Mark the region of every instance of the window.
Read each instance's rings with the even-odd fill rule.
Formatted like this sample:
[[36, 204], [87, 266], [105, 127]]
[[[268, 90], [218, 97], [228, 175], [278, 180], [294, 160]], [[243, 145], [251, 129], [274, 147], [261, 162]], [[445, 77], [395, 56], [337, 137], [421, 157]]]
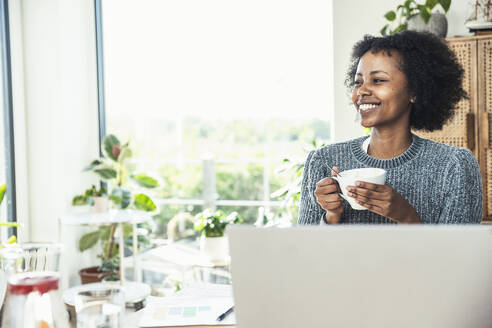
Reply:
[[331, 2], [319, 0], [298, 1], [270, 0], [237, 1], [225, 0], [171, 0], [167, 1], [151, 0], [132, 1], [102, 0], [102, 12], [104, 56], [106, 130], [125, 140], [130, 140], [136, 152], [136, 165], [144, 171], [156, 173], [163, 183], [155, 195], [162, 211], [158, 217], [163, 227], [178, 212], [198, 213], [205, 206], [215, 206], [227, 212], [236, 211], [248, 222], [256, 222], [259, 212], [277, 213], [283, 204], [282, 199], [271, 197], [272, 193], [289, 182], [291, 178], [274, 173], [284, 158], [305, 159], [306, 153], [303, 147], [315, 139], [330, 140], [331, 82]]
[[[2, 64], [0, 72], [2, 76], [0, 80], [0, 85], [2, 92], [0, 92], [0, 101], [2, 114], [0, 120], [0, 134], [3, 138], [4, 142], [0, 146], [0, 185], [7, 184], [7, 191], [0, 207], [0, 220], [16, 221], [15, 208], [15, 177], [13, 127], [13, 116], [10, 67], [10, 50], [9, 27], [8, 4], [8, 0], [0, 0], [0, 6], [1, 60]], [[9, 234], [16, 233], [16, 229], [11, 228]], [[2, 229], [2, 237], [4, 232]]]

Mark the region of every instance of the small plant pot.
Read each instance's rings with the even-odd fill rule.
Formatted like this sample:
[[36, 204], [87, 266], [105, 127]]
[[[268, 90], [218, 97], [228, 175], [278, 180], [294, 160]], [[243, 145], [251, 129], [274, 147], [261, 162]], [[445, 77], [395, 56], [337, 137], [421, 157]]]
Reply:
[[97, 213], [104, 213], [108, 211], [109, 203], [109, 202], [108, 198], [104, 197], [94, 197], [92, 198], [94, 203], [92, 207], [92, 212]]
[[447, 34], [448, 24], [446, 17], [444, 14], [436, 12], [431, 15], [428, 23], [425, 23], [420, 15], [413, 15], [408, 21], [408, 29], [411, 30], [418, 31], [422, 32], [423, 31], [432, 33], [436, 35], [441, 38], [445, 38]]
[[102, 283], [109, 286], [119, 286], [121, 285], [119, 276], [115, 277], [113, 274], [113, 276], [109, 275], [110, 276], [107, 276], [102, 279]]
[[226, 262], [229, 256], [228, 243], [227, 237], [224, 236], [220, 237], [206, 237], [202, 235], [200, 241], [200, 249], [203, 254], [212, 262], [218, 264]]
[[99, 266], [93, 266], [95, 267], [90, 267], [82, 269], [79, 271], [79, 275], [81, 280], [81, 283], [84, 284], [100, 282], [106, 277], [111, 275], [111, 273], [109, 272], [103, 272], [99, 270]]

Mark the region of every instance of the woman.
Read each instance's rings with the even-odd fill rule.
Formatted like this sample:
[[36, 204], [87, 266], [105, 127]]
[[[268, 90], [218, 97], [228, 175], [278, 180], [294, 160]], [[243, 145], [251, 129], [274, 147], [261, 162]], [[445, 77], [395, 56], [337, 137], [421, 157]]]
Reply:
[[[405, 31], [399, 34], [383, 37], [366, 36], [354, 46], [351, 65], [347, 74], [347, 86], [352, 89], [352, 101], [360, 116], [362, 126], [372, 128], [370, 136], [330, 145], [311, 152], [306, 161], [302, 185], [299, 224], [374, 223], [480, 223], [482, 212], [481, 175], [477, 161], [469, 150], [437, 143], [412, 134], [410, 129], [431, 131], [441, 129], [444, 123], [452, 116], [456, 103], [467, 95], [461, 87], [463, 72], [452, 51], [439, 38], [427, 33]], [[360, 211], [354, 210], [339, 195], [340, 190], [337, 182], [329, 177], [342, 171], [362, 167], [384, 168], [387, 172], [385, 186], [357, 181], [354, 186], [347, 187], [348, 195], [354, 197], [358, 203], [368, 209]]]

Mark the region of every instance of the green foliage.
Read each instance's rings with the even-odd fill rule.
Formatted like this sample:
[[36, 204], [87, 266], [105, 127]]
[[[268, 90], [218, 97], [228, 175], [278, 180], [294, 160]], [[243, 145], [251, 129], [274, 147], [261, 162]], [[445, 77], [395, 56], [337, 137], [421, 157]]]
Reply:
[[[285, 186], [275, 191], [271, 196], [273, 198], [281, 198], [285, 202], [283, 207], [284, 211], [279, 214], [277, 219], [282, 219], [282, 216], [286, 216], [290, 220], [292, 224], [296, 224], [298, 214], [301, 192], [302, 176], [304, 168], [304, 160], [298, 161], [287, 158], [284, 158], [282, 165], [277, 168], [277, 174], [290, 176], [291, 182]], [[304, 149], [308, 152], [325, 146], [324, 142], [317, 140], [313, 140], [309, 146]]]
[[0, 185], [0, 205], [3, 202], [4, 196], [6, 192], [6, 186], [7, 185], [4, 184]]
[[[133, 153], [129, 146], [129, 143], [122, 144], [115, 135], [110, 134], [104, 138], [102, 147], [105, 157], [99, 158], [92, 161], [84, 170], [92, 172], [105, 182], [107, 183], [111, 191], [108, 197], [115, 206], [120, 209], [125, 209], [132, 208], [149, 212], [156, 211], [157, 207], [150, 197], [140, 192], [138, 188], [156, 188], [159, 184], [157, 180], [143, 173], [133, 174], [134, 165], [129, 164], [128, 160], [132, 157]], [[98, 256], [101, 258], [110, 265], [113, 259], [119, 251], [117, 244], [114, 241], [114, 237], [116, 226], [115, 225], [108, 227], [101, 227], [97, 230], [83, 235], [79, 241], [79, 250], [84, 251], [100, 243], [103, 252]], [[88, 189], [83, 195], [78, 195], [73, 198], [72, 203], [74, 205], [90, 204], [92, 197], [100, 195], [108, 195], [106, 189], [102, 188], [98, 191], [93, 185], [92, 189]], [[133, 186], [130, 182], [134, 182]]]
[[[268, 179], [270, 183], [269, 190], [274, 191], [293, 182], [290, 173], [275, 175], [275, 168], [282, 163], [282, 159], [287, 157], [293, 161], [298, 158], [304, 160], [305, 152], [302, 146], [314, 139], [328, 140], [331, 136], [330, 123], [325, 120], [311, 119], [295, 119], [280, 117], [264, 119], [244, 119], [188, 117], [183, 119], [181, 128], [185, 131], [180, 142], [176, 142], [177, 129], [176, 120], [165, 118], [148, 123], [160, 127], [152, 133], [153, 140], [166, 140], [166, 143], [152, 144], [141, 136], [128, 134], [132, 129], [132, 125], [114, 124], [120, 128], [117, 134], [131, 139], [134, 157], [149, 159], [149, 167], [155, 168], [155, 159], [173, 160], [183, 157], [184, 163], [158, 163], [157, 170], [160, 186], [145, 193], [153, 198], [196, 199], [203, 199], [203, 168], [200, 156], [204, 151], [216, 154], [216, 190], [218, 200], [263, 200], [265, 191], [263, 183], [264, 170], [262, 163], [252, 162], [239, 163], [241, 159], [269, 159]], [[166, 238], [169, 221], [180, 213], [189, 213], [193, 216], [204, 210], [201, 205], [167, 204], [159, 207], [159, 213], [153, 217], [156, 224], [155, 235]], [[234, 211], [247, 223], [255, 223], [262, 212], [261, 206], [216, 206], [227, 214]], [[287, 212], [286, 208], [273, 207], [265, 214], [277, 216]], [[220, 163], [222, 158], [239, 160], [235, 163]], [[138, 171], [149, 172], [145, 164], [139, 163]], [[275, 197], [271, 200], [283, 200], [283, 197]], [[197, 159], [188, 163], [187, 159]], [[288, 212], [297, 215], [297, 211]]]
[[110, 273], [111, 274], [104, 279], [107, 281], [118, 281], [120, 280], [119, 275], [119, 263], [120, 261], [119, 256], [114, 256], [110, 258], [102, 261], [102, 263], [99, 268], [99, 272], [100, 270], [102, 275], [106, 273]]
[[425, 4], [420, 4], [415, 0], [406, 0], [403, 4], [398, 5], [396, 11], [392, 10], [385, 13], [384, 16], [389, 23], [384, 26], [380, 31], [380, 34], [384, 36], [389, 34], [389, 35], [397, 33], [407, 29], [408, 25], [408, 20], [414, 15], [420, 15], [424, 22], [427, 23], [431, 16], [433, 9], [439, 4], [446, 14], [451, 6], [451, 0], [426, 0]]
[[117, 171], [111, 167], [107, 166], [99, 166], [95, 168], [94, 167], [93, 172], [99, 175], [101, 179], [106, 180], [108, 180], [115, 179], [118, 175]]
[[[109, 198], [118, 208], [125, 209], [131, 207], [133, 203], [135, 208], [147, 211], [155, 211], [157, 207], [149, 197], [138, 196], [138, 199], [133, 197], [132, 187], [129, 181], [134, 181], [137, 187], [150, 188], [156, 188], [159, 184], [157, 180], [143, 173], [132, 174], [133, 166], [126, 163], [131, 157], [133, 153], [129, 147], [129, 143], [121, 144], [118, 138], [114, 135], [110, 134], [103, 139], [103, 150], [105, 157], [93, 160], [84, 170], [95, 173], [101, 179], [110, 185], [112, 188]], [[72, 205], [77, 205], [90, 204], [90, 198], [95, 196], [96, 191], [93, 185], [92, 195], [86, 191], [85, 195], [76, 195], [72, 201]], [[104, 195], [108, 194], [105, 191]]]
[[211, 209], [207, 209], [195, 217], [196, 221], [194, 226], [195, 230], [201, 233], [207, 237], [220, 237], [224, 236], [225, 228], [226, 230], [227, 225], [232, 224], [242, 223], [243, 221], [238, 216], [236, 212], [233, 212], [226, 216], [221, 210], [213, 211]]
[[107, 191], [102, 185], [98, 190], [95, 185], [92, 185], [92, 187], [84, 192], [84, 194], [74, 196], [72, 200], [72, 206], [89, 205], [93, 205], [93, 198], [96, 197], [106, 197], [107, 195]]
[[131, 192], [127, 189], [122, 187], [114, 187], [111, 194], [109, 197], [110, 201], [111, 200], [122, 209], [126, 209], [131, 204], [132, 198]]
[[117, 137], [111, 134], [104, 138], [103, 143], [104, 154], [109, 158], [113, 160], [113, 161], [117, 161], [119, 155], [121, 151], [121, 144]]
[[101, 231], [97, 230], [83, 235], [79, 240], [78, 247], [80, 252], [82, 252], [86, 250], [91, 248], [97, 244], [100, 238], [100, 232]]
[[[216, 188], [219, 199], [234, 199], [257, 200], [261, 200], [263, 197], [263, 169], [262, 165], [254, 163], [254, 164], [239, 165], [235, 164], [216, 164]], [[243, 198], [238, 198], [239, 196]]]
[[140, 193], [135, 195], [134, 200], [135, 207], [140, 210], [147, 211], [152, 211], [156, 210], [156, 206], [150, 197], [144, 194]]
[[158, 186], [158, 181], [155, 179], [146, 175], [142, 173], [140, 174], [131, 175], [131, 178], [135, 181], [141, 186], [147, 188], [154, 188]]
[[[120, 246], [118, 242], [112, 241], [117, 226], [114, 224], [109, 226], [101, 226], [96, 230], [85, 234], [79, 239], [78, 246], [79, 251], [83, 252], [99, 244], [101, 252], [98, 256], [101, 260], [100, 270], [104, 272], [112, 272], [112, 275], [116, 275], [119, 269], [119, 258]], [[150, 227], [145, 225], [145, 222], [137, 225], [138, 230], [145, 230], [144, 234], [137, 234], [137, 244], [138, 249], [149, 248], [150, 242], [148, 235]], [[131, 249], [133, 246], [133, 225], [129, 224], [123, 224], [123, 236], [125, 247], [125, 249]]]

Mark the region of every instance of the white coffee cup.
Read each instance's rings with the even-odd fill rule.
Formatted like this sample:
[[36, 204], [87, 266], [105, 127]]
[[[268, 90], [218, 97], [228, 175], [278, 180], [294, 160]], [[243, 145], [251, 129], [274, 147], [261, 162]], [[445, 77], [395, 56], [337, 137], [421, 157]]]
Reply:
[[376, 184], [384, 185], [386, 176], [386, 170], [378, 168], [359, 168], [341, 172], [338, 176], [332, 178], [338, 181], [342, 194], [340, 194], [341, 197], [348, 201], [351, 206], [354, 210], [365, 210], [366, 208], [358, 204], [354, 198], [347, 195], [348, 192], [347, 189], [348, 186], [355, 186], [355, 181], [361, 181], [368, 182]]

